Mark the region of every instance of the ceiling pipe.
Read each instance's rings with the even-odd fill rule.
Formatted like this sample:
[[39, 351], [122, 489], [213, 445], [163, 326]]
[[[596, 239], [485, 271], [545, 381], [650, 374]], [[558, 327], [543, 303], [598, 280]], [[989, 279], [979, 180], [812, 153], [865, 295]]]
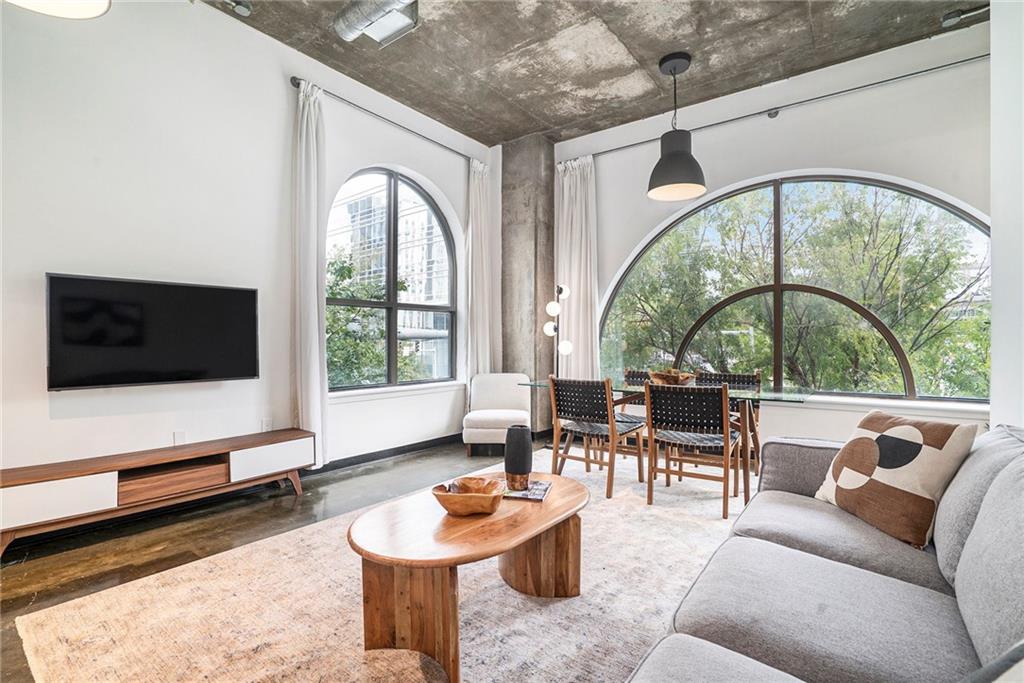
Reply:
[[338, 36], [347, 42], [351, 42], [361, 35], [371, 25], [392, 11], [400, 10], [411, 4], [415, 0], [354, 0], [350, 4], [340, 11], [334, 20], [333, 27]]

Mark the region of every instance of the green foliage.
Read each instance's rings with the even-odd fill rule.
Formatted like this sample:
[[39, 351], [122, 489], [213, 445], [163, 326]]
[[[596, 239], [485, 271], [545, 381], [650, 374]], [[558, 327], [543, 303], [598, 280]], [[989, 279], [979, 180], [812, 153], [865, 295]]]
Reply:
[[[326, 341], [328, 380], [331, 388], [387, 383], [387, 309], [365, 306], [328, 305], [326, 313]], [[344, 298], [366, 300], [381, 300], [385, 297], [383, 282], [354, 282], [355, 267], [337, 247], [328, 258], [326, 290], [328, 298]], [[416, 355], [399, 352], [397, 361], [399, 381], [424, 378], [425, 371]], [[403, 290], [405, 283], [399, 280], [399, 291]]]
[[[812, 285], [840, 293], [874, 312], [893, 332], [910, 358], [919, 395], [985, 397], [988, 393], [989, 339], [987, 240], [973, 226], [935, 205], [896, 191], [853, 183], [809, 182], [782, 185], [784, 282]], [[672, 363], [686, 331], [710, 306], [735, 292], [773, 282], [773, 197], [771, 188], [760, 188], [713, 204], [671, 229], [648, 249], [627, 275], [609, 311], [602, 336], [601, 363], [606, 375], [620, 376], [623, 368], [651, 368]], [[868, 322], [846, 306], [815, 294], [787, 292], [783, 298], [785, 384], [831, 391], [903, 393], [903, 380], [896, 359], [882, 336]], [[714, 315], [699, 331], [681, 360], [681, 366], [728, 372], [751, 372], [759, 367], [768, 383], [772, 362], [773, 297], [770, 293], [742, 299]]]

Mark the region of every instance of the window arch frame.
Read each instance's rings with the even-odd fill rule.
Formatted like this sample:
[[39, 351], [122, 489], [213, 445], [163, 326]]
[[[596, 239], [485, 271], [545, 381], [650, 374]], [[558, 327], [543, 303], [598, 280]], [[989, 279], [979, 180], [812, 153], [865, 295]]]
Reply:
[[[904, 395], [826, 391], [816, 391], [822, 394], [857, 396], [894, 396], [918, 400], [915, 377], [907, 353], [891, 329], [874, 313], [854, 300], [830, 289], [785, 280], [782, 198], [782, 185], [806, 182], [838, 182], [872, 186], [905, 194], [938, 207], [961, 219], [991, 239], [991, 229], [985, 222], [962, 208], [932, 194], [892, 181], [849, 174], [795, 174], [779, 176], [735, 187], [711, 200], [687, 210], [651, 237], [623, 271], [606, 299], [600, 318], [599, 339], [603, 337], [608, 316], [624, 284], [636, 266], [660, 240], [688, 219], [718, 203], [755, 190], [771, 188], [773, 201], [772, 220], [773, 251], [772, 282], [744, 289], [718, 300], [702, 313], [688, 328], [675, 353], [673, 368], [679, 368], [692, 341], [714, 315], [731, 305], [760, 294], [771, 294], [773, 301], [772, 353], [773, 357], [772, 378], [774, 391], [783, 390], [784, 331], [783, 295], [787, 292], [800, 292], [821, 296], [847, 307], [869, 323], [883, 338], [894, 355], [901, 372], [904, 388]], [[988, 402], [987, 398], [927, 396], [928, 400], [971, 402]]]
[[[348, 391], [373, 388], [427, 384], [452, 381], [456, 378], [457, 350], [457, 280], [458, 272], [454, 240], [448, 220], [432, 196], [414, 179], [394, 169], [377, 166], [364, 168], [354, 173], [339, 187], [338, 192], [356, 177], [373, 174], [387, 177], [386, 204], [387, 240], [385, 298], [377, 300], [325, 296], [326, 306], [338, 306], [382, 309], [386, 311], [386, 382], [373, 384], [358, 384], [328, 388], [329, 393], [340, 393]], [[444, 305], [402, 302], [398, 301], [398, 256], [399, 246], [398, 223], [398, 192], [402, 182], [417, 194], [437, 220], [445, 245], [448, 261], [448, 303]], [[400, 310], [422, 311], [449, 314], [449, 373], [446, 377], [400, 381], [398, 377], [398, 314]]]

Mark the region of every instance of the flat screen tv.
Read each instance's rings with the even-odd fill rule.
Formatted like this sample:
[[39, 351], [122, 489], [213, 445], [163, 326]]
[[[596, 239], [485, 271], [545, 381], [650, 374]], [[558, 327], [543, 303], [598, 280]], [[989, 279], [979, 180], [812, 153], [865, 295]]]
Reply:
[[48, 389], [52, 391], [130, 385], [173, 383], [255, 378], [259, 377], [257, 291], [253, 289], [116, 279], [47, 273]]

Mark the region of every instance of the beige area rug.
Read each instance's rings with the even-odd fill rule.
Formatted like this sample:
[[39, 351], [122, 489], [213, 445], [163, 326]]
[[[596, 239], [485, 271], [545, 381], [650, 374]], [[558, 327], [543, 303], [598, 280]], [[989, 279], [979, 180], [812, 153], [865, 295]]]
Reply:
[[[358, 511], [298, 529], [18, 618], [15, 622], [36, 681], [343, 681], [418, 680], [421, 663], [415, 658], [365, 658], [362, 648], [360, 560], [346, 543], [346, 530]], [[583, 556], [582, 596], [568, 599], [537, 599], [517, 593], [501, 581], [494, 558], [460, 568], [461, 657], [464, 681], [620, 681], [626, 678], [648, 648], [668, 630], [672, 612], [707, 559], [728, 534], [729, 522], [720, 518], [720, 485], [693, 479], [655, 486], [655, 506], [645, 505], [646, 489], [635, 478], [635, 460], [619, 460], [614, 498], [604, 498], [605, 474], [596, 470], [587, 474], [580, 463], [568, 463], [563, 473], [586, 483], [593, 498], [582, 512]], [[538, 451], [535, 462], [538, 472], [550, 469], [550, 451]], [[741, 508], [741, 499], [734, 498], [734, 519]]]

